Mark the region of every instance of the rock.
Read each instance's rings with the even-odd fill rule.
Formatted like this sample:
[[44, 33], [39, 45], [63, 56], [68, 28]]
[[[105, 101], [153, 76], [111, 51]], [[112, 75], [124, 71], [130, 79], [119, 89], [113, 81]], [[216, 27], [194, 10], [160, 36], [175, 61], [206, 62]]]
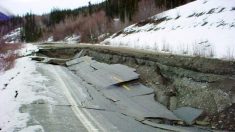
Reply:
[[222, 111], [221, 112], [214, 115], [210, 117], [211, 123], [214, 128], [224, 130], [234, 131], [235, 129], [235, 104], [232, 104], [232, 105], [226, 108]]
[[155, 85], [160, 85], [160, 83], [159, 82], [155, 82]]
[[203, 126], [207, 126], [211, 124], [210, 121], [211, 121], [209, 116], [205, 115], [201, 115], [203, 116], [199, 117], [199, 119], [197, 119], [195, 123], [198, 125]]
[[197, 125], [206, 126], [210, 124], [208, 121], [196, 121], [196, 123]]
[[[232, 101], [228, 93], [219, 89], [209, 86], [206, 82], [194, 82], [194, 81], [187, 78], [182, 78], [184, 79], [176, 79], [174, 83], [175, 87], [176, 85], [177, 93], [177, 97], [178, 99], [177, 106], [181, 107], [188, 106], [202, 109], [206, 112], [210, 114], [210, 115], [222, 110], [231, 105]], [[209, 87], [204, 87], [207, 86]]]
[[212, 90], [214, 91], [213, 93], [215, 102], [217, 106], [217, 112], [221, 112], [222, 111], [226, 108], [230, 106], [232, 103], [232, 101], [229, 95], [229, 94], [226, 93], [219, 89], [220, 90]]

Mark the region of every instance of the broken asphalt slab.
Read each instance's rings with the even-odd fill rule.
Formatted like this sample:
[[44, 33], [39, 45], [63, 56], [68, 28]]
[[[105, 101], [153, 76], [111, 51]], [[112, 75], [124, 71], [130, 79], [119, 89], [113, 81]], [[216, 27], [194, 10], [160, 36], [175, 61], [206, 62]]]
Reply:
[[[75, 59], [70, 61], [69, 65], [69, 69], [72, 69], [77, 75], [81, 77], [86, 81], [94, 85], [96, 89], [100, 92], [108, 99], [114, 102], [117, 106], [117, 110], [124, 114], [129, 115], [139, 120], [143, 120], [148, 117], [155, 118], [162, 118], [170, 120], [181, 120], [177, 117], [163, 105], [155, 101], [154, 98], [153, 89], [145, 87], [145, 86], [139, 83], [132, 83], [134, 84], [129, 83], [125, 84], [123, 83], [135, 80], [139, 78], [139, 74], [137, 74], [135, 69], [124, 65], [119, 64], [115, 64], [111, 65], [98, 62], [87, 56]], [[119, 87], [118, 85], [122, 85]], [[99, 93], [95, 94], [95, 96]]]
[[74, 56], [73, 59], [79, 58], [85, 55], [85, 51], [83, 50], [82, 50]]
[[37, 61], [41, 62], [42, 63], [49, 64], [64, 65], [66, 64], [64, 63], [68, 61], [68, 59], [64, 59], [54, 58], [44, 57], [34, 56], [30, 56], [31, 59]]
[[156, 123], [146, 120], [145, 120], [143, 121], [142, 122], [142, 123], [147, 125], [151, 126], [165, 130], [173, 131], [178, 132], [212, 132], [210, 131], [205, 129], [201, 129], [196, 127], [190, 127], [176, 126], [164, 124], [160, 124]]
[[122, 113], [133, 117], [140, 121], [145, 119], [148, 118], [155, 118], [166, 119], [176, 121], [181, 121], [181, 119], [180, 119], [176, 116], [169, 110], [166, 107], [159, 103], [154, 100], [154, 94], [150, 94], [152, 95], [137, 96], [130, 98], [128, 98], [128, 97], [123, 100], [121, 100], [115, 103], [119, 106], [119, 107]]
[[[153, 89], [146, 87], [140, 83], [130, 83], [129, 81], [137, 80], [139, 78], [139, 74], [135, 73], [136, 69], [124, 65], [118, 64], [111, 64], [111, 65], [103, 63], [98, 62], [94, 60], [88, 56], [83, 56], [85, 57], [78, 58], [71, 60], [66, 63], [69, 69], [75, 72], [78, 76], [82, 77], [85, 81], [91, 84], [96, 88], [94, 89], [89, 89], [89, 94], [92, 95], [93, 99], [84, 101], [82, 105], [88, 109], [90, 108], [94, 110], [102, 109], [105, 111], [110, 110], [114, 112], [115, 111], [134, 118], [137, 120], [142, 121], [148, 118], [154, 118], [165, 119], [175, 121], [181, 121], [181, 117], [176, 115], [161, 104], [155, 101], [154, 98]], [[100, 102], [106, 102], [103, 97], [110, 100], [102, 105]], [[109, 109], [109, 107], [114, 106], [109, 101], [113, 102], [116, 106], [111, 108], [113, 109]], [[184, 120], [188, 123], [191, 122], [188, 120]]]
[[66, 62], [66, 65], [69, 66], [81, 63], [82, 62], [91, 62], [92, 61], [92, 57], [87, 56], [83, 56], [85, 57], [77, 58], [73, 59]]
[[114, 85], [102, 90], [101, 92], [108, 98], [109, 98], [115, 102], [124, 99], [124, 97], [129, 97], [129, 98], [131, 97], [144, 95], [153, 94], [154, 90], [145, 86], [140, 83], [133, 83], [129, 84], [124, 84], [120, 86], [118, 86]]
[[97, 120], [103, 124], [103, 126], [107, 126], [108, 130], [106, 131], [110, 132], [114, 132], [118, 130], [119, 132], [123, 131], [124, 132], [167, 132], [170, 130], [164, 130], [150, 126], [151, 125], [143, 125], [143, 123], [138, 121], [131, 117], [125, 115], [118, 112], [102, 111], [90, 109], [91, 110], [87, 110], [91, 113], [92, 116], [96, 118], [96, 120]]
[[188, 124], [190, 125], [194, 124], [196, 119], [203, 113], [203, 110], [189, 107], [183, 107], [179, 108], [173, 111], [174, 114], [183, 120]]
[[97, 62], [91, 59], [93, 58], [85, 56], [83, 56], [85, 57], [77, 58], [66, 63], [69, 67], [68, 68], [73, 71], [78, 75], [85, 79], [87, 82], [91, 83], [96, 86], [100, 90], [109, 86], [121, 83], [130, 81], [135, 80], [139, 78], [139, 74], [136, 73], [134, 69], [124, 65], [118, 64], [110, 65], [102, 63]]

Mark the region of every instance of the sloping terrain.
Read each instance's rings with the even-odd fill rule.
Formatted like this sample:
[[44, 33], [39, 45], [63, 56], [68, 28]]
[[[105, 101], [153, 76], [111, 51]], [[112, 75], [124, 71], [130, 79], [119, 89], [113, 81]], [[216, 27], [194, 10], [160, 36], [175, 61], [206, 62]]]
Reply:
[[0, 21], [2, 21], [10, 19], [10, 17], [12, 14], [7, 10], [0, 6]]
[[[76, 45], [56, 44], [57, 45], [45, 44], [41, 45], [37, 54], [38, 55], [44, 58], [45, 56], [52, 57], [46, 63], [64, 65], [62, 61], [70, 58], [82, 56], [86, 55], [91, 57], [95, 60], [90, 59], [86, 57], [84, 58], [85, 62], [80, 60], [75, 59], [68, 63], [67, 64], [68, 68], [76, 73], [77, 75], [82, 76], [92, 84], [100, 87], [104, 87], [108, 84], [112, 84], [114, 78], [110, 77], [98, 68], [108, 67], [107, 64], [121, 64], [128, 66], [135, 69], [137, 74], [139, 74], [139, 81], [148, 87], [153, 88], [155, 101], [156, 101], [162, 104], [170, 110], [173, 110], [184, 107], [190, 107], [204, 110], [204, 115], [195, 123], [198, 125], [204, 125], [219, 129], [234, 130], [233, 119], [234, 113], [225, 111], [234, 111], [234, 106], [235, 100], [234, 95], [235, 81], [235, 62], [216, 59], [175, 55], [166, 54], [128, 48], [119, 48], [110, 46], [88, 45], [84, 45], [80, 44]], [[107, 71], [118, 72], [127, 74], [124, 77], [128, 77], [133, 76], [123, 68], [117, 67]], [[120, 94], [118, 93], [106, 96], [115, 102], [119, 101], [124, 98], [116, 97]], [[97, 63], [93, 63], [94, 60], [107, 63], [105, 65]], [[110, 94], [110, 92], [104, 91], [104, 95]], [[182, 116], [191, 117], [183, 113]], [[136, 79], [136, 75], [130, 78]], [[221, 123], [221, 119], [227, 120]], [[104, 79], [109, 82], [110, 83], [105, 83]], [[35, 60], [43, 60], [39, 58]], [[104, 89], [99, 89], [97, 90], [101, 91]], [[59, 59], [52, 59], [54, 58], [61, 58]], [[122, 76], [122, 80], [126, 80], [123, 78]]]
[[138, 23], [130, 26], [108, 38], [103, 43], [108, 45], [119, 46], [124, 46], [141, 49], [146, 49], [177, 54], [181, 54], [188, 55], [208, 57], [227, 59], [234, 59], [235, 55], [235, 43], [234, 39], [235, 29], [235, 1], [227, 0], [198, 0], [179, 7], [156, 15], [148, 19]]
[[[22, 56], [35, 51], [34, 56], [26, 57], [17, 60], [15, 68], [0, 75], [0, 92], [2, 100], [0, 102], [1, 107], [0, 114], [2, 118], [0, 121], [0, 131], [75, 131], [79, 130], [84, 131], [170, 131], [211, 131], [211, 128], [225, 130], [234, 130], [234, 92], [235, 80], [234, 76], [235, 70], [235, 62], [213, 59], [162, 54], [146, 51], [127, 48], [119, 48], [107, 46], [93, 45], [41, 44], [37, 48], [32, 45], [21, 51]], [[30, 60], [38, 60], [38, 64]], [[203, 128], [192, 125], [206, 126]], [[6, 108], [5, 109], [5, 105], [10, 105]]]
[[6, 15], [0, 12], [0, 21], [7, 20], [10, 18]]
[[7, 43], [17, 43], [21, 42], [21, 35], [20, 31], [21, 33], [21, 28], [17, 28], [13, 30], [7, 34], [2, 37], [3, 40]]

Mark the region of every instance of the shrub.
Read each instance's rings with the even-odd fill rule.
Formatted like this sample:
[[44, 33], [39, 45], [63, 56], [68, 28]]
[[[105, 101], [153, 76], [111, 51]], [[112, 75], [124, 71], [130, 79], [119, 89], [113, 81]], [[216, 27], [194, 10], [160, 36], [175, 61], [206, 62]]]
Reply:
[[15, 60], [18, 58], [17, 50], [21, 48], [23, 46], [20, 44], [7, 44], [3, 42], [0, 42], [0, 71], [5, 71], [13, 67], [14, 65]]

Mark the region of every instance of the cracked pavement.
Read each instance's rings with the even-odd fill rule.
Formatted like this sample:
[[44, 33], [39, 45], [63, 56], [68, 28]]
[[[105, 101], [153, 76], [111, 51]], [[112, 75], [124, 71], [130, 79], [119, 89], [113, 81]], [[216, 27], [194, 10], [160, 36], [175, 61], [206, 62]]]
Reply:
[[24, 107], [30, 114], [32, 119], [28, 123], [29, 126], [38, 124], [42, 125], [44, 131], [53, 132], [63, 131], [70, 132], [78, 131], [91, 132], [98, 131], [117, 132], [121, 131], [122, 132], [133, 131], [138, 132], [169, 131], [203, 131], [205, 130], [194, 127], [173, 126], [165, 124], [158, 124], [150, 121], [147, 119], [162, 119], [172, 121], [182, 121], [176, 115], [161, 104], [154, 100], [154, 93], [153, 89], [149, 88], [138, 82], [139, 76], [135, 71], [135, 69], [119, 64], [115, 64], [111, 65], [98, 62], [87, 56], [79, 58], [76, 58], [65, 63], [68, 67], [38, 63], [36, 70], [49, 79], [45, 83], [48, 89], [47, 95], [55, 100], [56, 104], [48, 104], [47, 102], [36, 104], [32, 104]]

